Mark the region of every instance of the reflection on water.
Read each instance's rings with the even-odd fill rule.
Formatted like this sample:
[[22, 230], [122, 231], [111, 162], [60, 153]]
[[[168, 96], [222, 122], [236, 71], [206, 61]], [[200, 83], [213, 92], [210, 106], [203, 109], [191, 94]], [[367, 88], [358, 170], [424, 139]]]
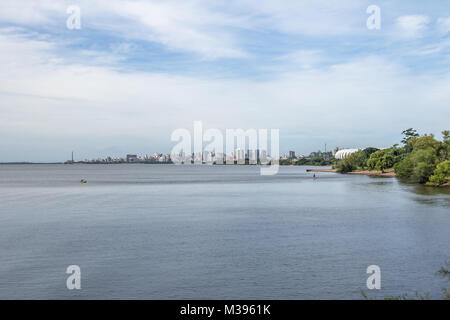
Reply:
[[438, 187], [434, 187], [422, 185], [414, 184], [410, 184], [402, 182], [398, 182], [401, 187], [405, 190], [411, 193], [411, 198], [415, 201], [424, 204], [437, 206], [450, 207], [450, 188]]
[[413, 192], [417, 194], [429, 196], [436, 195], [446, 195], [446, 196], [450, 195], [450, 188], [438, 187], [434, 187], [418, 185], [414, 185], [412, 189]]

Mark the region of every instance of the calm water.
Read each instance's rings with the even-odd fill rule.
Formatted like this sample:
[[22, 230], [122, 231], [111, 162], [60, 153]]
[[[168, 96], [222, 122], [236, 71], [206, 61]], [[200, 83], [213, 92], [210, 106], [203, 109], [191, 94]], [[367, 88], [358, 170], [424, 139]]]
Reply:
[[[313, 298], [360, 299], [360, 288], [365, 289], [367, 265], [380, 265], [382, 289], [368, 295], [382, 297], [404, 293], [429, 292], [438, 299], [445, 282], [434, 274], [450, 257], [450, 191], [424, 188], [401, 184], [396, 179], [319, 173], [316, 181], [306, 171], [306, 167], [282, 167], [279, 176], [260, 176], [258, 168], [247, 166], [181, 166], [180, 165], [0, 165], [0, 299], [17, 298], [45, 299], [52, 298], [133, 298], [168, 299], [176, 298], [203, 299], [225, 298], [234, 299], [309, 299]], [[73, 263], [81, 267], [81, 290], [67, 290], [65, 269]], [[79, 184], [81, 178], [88, 179], [88, 184]]]

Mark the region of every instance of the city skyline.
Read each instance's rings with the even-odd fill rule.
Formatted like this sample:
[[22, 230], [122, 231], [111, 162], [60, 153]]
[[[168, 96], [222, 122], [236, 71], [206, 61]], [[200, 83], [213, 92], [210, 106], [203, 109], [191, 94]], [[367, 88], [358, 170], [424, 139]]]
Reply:
[[[72, 163], [133, 163], [137, 162], [156, 163], [170, 163], [174, 154], [168, 153], [162, 153], [156, 152], [150, 155], [146, 153], [141, 155], [137, 154], [129, 153], [124, 156], [108, 156], [96, 158], [74, 159], [74, 152], [71, 152], [72, 158], [63, 162], [67, 164]], [[202, 163], [214, 162], [221, 158], [224, 163], [226, 160], [228, 155], [227, 153], [204, 150], [203, 152], [199, 153], [191, 152], [187, 154], [189, 158], [186, 158], [186, 152], [180, 152], [177, 156], [193, 161], [201, 159]], [[230, 155], [236, 162], [240, 159], [249, 160], [256, 160], [258, 161], [263, 158], [271, 159], [271, 155], [264, 149], [244, 149], [237, 148]], [[286, 153], [280, 154], [279, 159], [289, 159], [310, 158], [319, 157], [323, 155], [333, 155], [342, 148], [337, 147], [332, 151], [321, 151], [320, 149], [307, 154], [296, 154], [295, 150], [290, 150]]]

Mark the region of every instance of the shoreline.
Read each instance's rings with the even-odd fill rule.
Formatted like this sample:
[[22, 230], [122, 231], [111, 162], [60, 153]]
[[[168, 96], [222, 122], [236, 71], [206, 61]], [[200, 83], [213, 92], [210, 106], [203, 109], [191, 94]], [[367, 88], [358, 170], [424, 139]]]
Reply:
[[[396, 175], [394, 171], [390, 171], [386, 172], [376, 171], [363, 170], [361, 171], [356, 171], [345, 173], [343, 174], [363, 175], [373, 176], [386, 177], [395, 177]], [[307, 172], [323, 172], [334, 173], [338, 173], [337, 169], [307, 169]]]
[[[377, 171], [361, 170], [363, 171], [356, 171], [345, 173], [341, 173], [344, 174], [363, 175], [381, 177], [396, 177], [396, 175], [394, 171], [389, 171], [385, 172]], [[335, 169], [308, 169], [305, 171], [310, 172], [319, 172], [336, 173], [340, 173]], [[447, 183], [442, 185], [424, 185], [425, 187], [442, 188], [450, 188], [450, 182]]]

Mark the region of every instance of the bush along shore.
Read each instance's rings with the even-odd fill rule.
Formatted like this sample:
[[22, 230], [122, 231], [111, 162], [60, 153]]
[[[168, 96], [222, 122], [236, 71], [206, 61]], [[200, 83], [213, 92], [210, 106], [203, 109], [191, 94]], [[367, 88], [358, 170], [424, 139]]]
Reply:
[[403, 131], [403, 137], [401, 146], [397, 144], [389, 148], [385, 149], [367, 148], [352, 154], [337, 163], [334, 170], [341, 173], [362, 174], [385, 176], [396, 176], [401, 180], [407, 182], [424, 184], [429, 186], [450, 187], [450, 131], [448, 130], [442, 132], [443, 137], [441, 141], [435, 139], [434, 135], [419, 135], [416, 130], [410, 128]]

